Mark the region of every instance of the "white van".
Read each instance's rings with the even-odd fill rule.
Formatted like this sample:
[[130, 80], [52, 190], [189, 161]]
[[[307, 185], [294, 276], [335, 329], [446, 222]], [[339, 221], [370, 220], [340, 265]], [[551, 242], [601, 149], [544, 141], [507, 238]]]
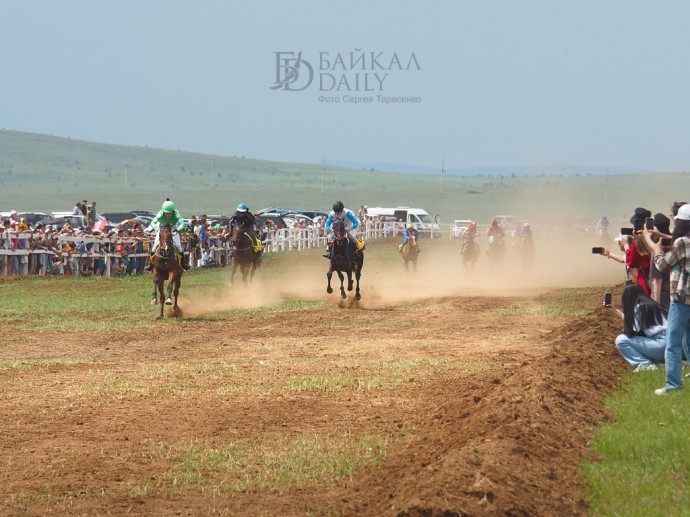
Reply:
[[387, 221], [394, 221], [398, 223], [404, 223], [404, 225], [413, 224], [418, 231], [423, 234], [429, 234], [440, 235], [441, 229], [439, 224], [435, 222], [433, 218], [424, 210], [419, 208], [401, 207], [392, 208], [374, 207], [367, 207], [366, 212], [368, 217], [382, 217]]

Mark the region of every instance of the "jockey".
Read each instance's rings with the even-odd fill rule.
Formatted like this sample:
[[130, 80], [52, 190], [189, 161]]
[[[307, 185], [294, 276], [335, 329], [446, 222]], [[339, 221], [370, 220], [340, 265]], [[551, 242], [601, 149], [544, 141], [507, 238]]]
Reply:
[[[161, 223], [169, 223], [173, 228], [173, 243], [177, 251], [183, 258], [183, 268], [188, 271], [190, 267], [188, 257], [184, 254], [179, 233], [185, 230], [186, 225], [177, 209], [172, 201], [166, 200], [163, 204], [161, 209], [146, 229], [147, 232], [155, 231], [156, 235], [153, 247], [151, 251], [152, 258], [158, 250], [160, 243], [160, 235], [158, 231]], [[151, 270], [153, 265], [149, 264], [145, 270]]]
[[230, 229], [234, 225], [238, 225], [248, 234], [254, 245], [255, 250], [259, 251], [261, 248], [260, 242], [257, 238], [255, 228], [256, 220], [253, 214], [248, 210], [248, 206], [244, 203], [238, 204], [235, 212], [230, 220], [229, 225]]
[[469, 239], [476, 242], [478, 238], [478, 233], [477, 226], [476, 222], [472, 221], [470, 221], [465, 235], [467, 240], [468, 239]]
[[[399, 247], [399, 253], [401, 253], [403, 248], [409, 241], [410, 235], [414, 235], [416, 241], [419, 237], [419, 232], [413, 224], [408, 224], [405, 230], [403, 240]], [[417, 245], [418, 252], [419, 249]]]
[[[325, 227], [327, 231], [332, 232], [332, 225], [335, 220], [341, 220], [344, 224], [350, 240], [354, 245], [356, 251], [362, 250], [366, 242], [362, 241], [359, 241], [356, 236], [356, 230], [359, 225], [359, 221], [352, 211], [344, 207], [344, 204], [340, 201], [336, 201], [333, 206], [333, 209], [326, 220]], [[330, 233], [325, 257], [330, 258], [330, 254], [332, 242], [334, 235]]]

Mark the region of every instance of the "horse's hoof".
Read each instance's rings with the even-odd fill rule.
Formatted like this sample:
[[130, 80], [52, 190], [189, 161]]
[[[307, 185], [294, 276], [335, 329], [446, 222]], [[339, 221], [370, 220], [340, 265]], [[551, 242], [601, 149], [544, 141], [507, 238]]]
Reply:
[[161, 315], [156, 318], [157, 320], [161, 320], [165, 318], [163, 317], [165, 316]]
[[328, 289], [327, 287], [327, 293], [329, 294], [333, 293], [333, 289], [329, 287]]
[[153, 298], [150, 303], [152, 305], [157, 305], [157, 299], [155, 298]]
[[360, 293], [357, 293], [355, 297], [355, 298], [357, 301], [361, 300], [361, 296]]
[[165, 305], [173, 305], [173, 303], [171, 299], [169, 297], [167, 300], [166, 298]]
[[341, 296], [341, 297], [343, 300], [347, 298], [347, 296], [344, 291], [343, 293], [342, 291]]

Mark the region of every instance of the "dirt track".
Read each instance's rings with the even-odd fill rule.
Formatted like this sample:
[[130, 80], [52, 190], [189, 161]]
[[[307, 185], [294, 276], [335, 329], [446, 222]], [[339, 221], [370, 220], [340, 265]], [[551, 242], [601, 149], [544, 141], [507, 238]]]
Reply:
[[[0, 429], [3, 463], [0, 469], [0, 498], [4, 514], [125, 515], [573, 515], [586, 513], [586, 486], [580, 472], [593, 427], [608, 416], [601, 402], [628, 369], [611, 345], [621, 323], [600, 309], [601, 287], [562, 291], [554, 285], [502, 293], [488, 295], [486, 279], [471, 297], [435, 287], [437, 293], [423, 290], [433, 273], [400, 279], [377, 269], [375, 251], [369, 263], [361, 306], [339, 309], [335, 301], [324, 309], [234, 312], [212, 321], [194, 318], [195, 311], [221, 307], [225, 301], [188, 297], [183, 325], [152, 324], [155, 339], [136, 331], [68, 335], [48, 332], [17, 342], [1, 332], [3, 358], [45, 360], [45, 365], [5, 371], [0, 379], [3, 402]], [[293, 483], [276, 490], [210, 491], [210, 482], [184, 485], [180, 490], [133, 494], [133, 489], [162, 481], [173, 460], [150, 454], [155, 447], [197, 443], [220, 447], [252, 437], [261, 445], [292, 438], [329, 435], [335, 432], [353, 436], [385, 436], [386, 456], [378, 463], [330, 484]], [[323, 389], [286, 389], [294, 380], [331, 377], [343, 382]], [[264, 305], [273, 281], [266, 280], [241, 298], [243, 304]], [[322, 279], [301, 282], [300, 290], [311, 298], [325, 287]]]

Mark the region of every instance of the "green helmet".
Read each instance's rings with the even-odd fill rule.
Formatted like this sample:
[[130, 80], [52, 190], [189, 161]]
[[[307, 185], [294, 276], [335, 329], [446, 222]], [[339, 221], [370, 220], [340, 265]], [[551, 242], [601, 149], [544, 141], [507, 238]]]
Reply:
[[163, 203], [162, 208], [163, 212], [169, 212], [171, 213], [175, 211], [175, 206], [173, 202], [171, 201], [167, 201]]

